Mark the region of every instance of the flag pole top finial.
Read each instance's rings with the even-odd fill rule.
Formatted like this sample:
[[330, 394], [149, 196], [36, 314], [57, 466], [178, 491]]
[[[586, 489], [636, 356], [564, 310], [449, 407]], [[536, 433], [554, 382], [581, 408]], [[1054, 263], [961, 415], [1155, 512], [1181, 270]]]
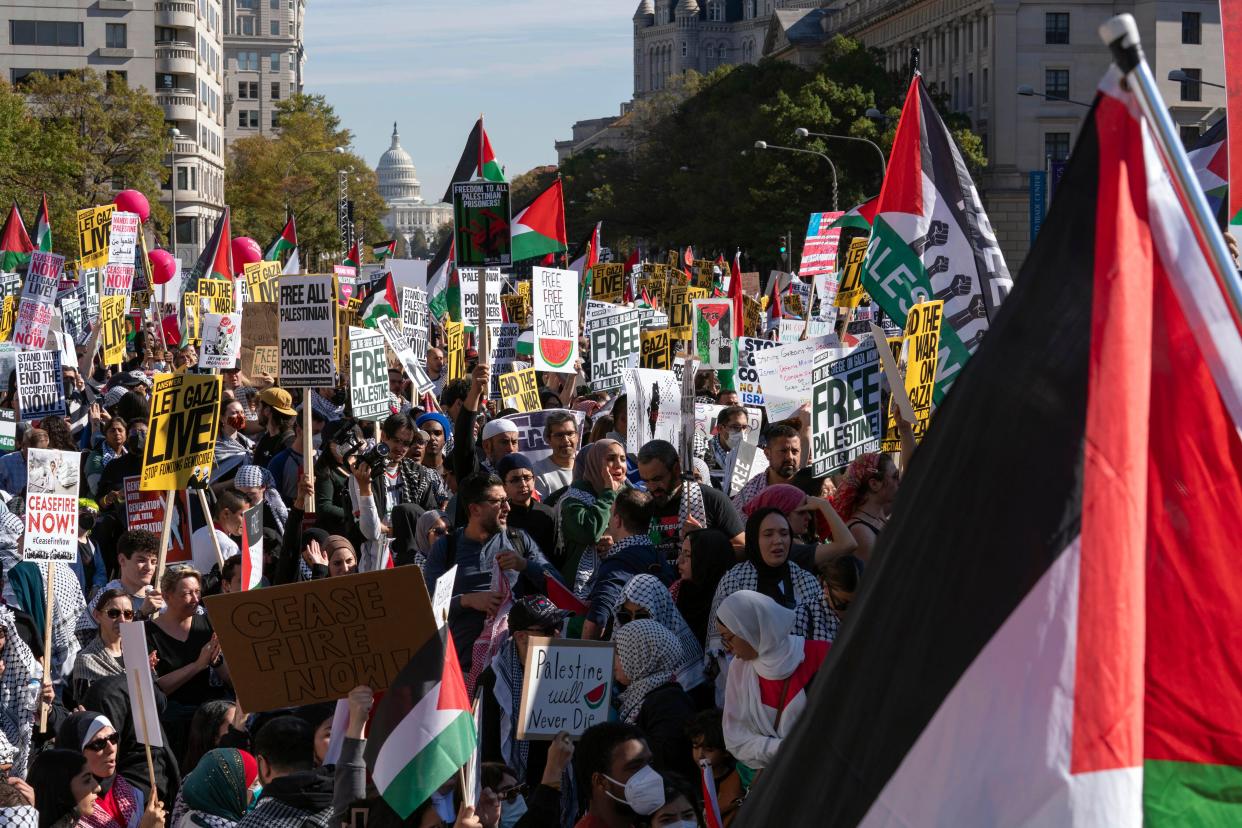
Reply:
[[910, 50], [910, 60], [912, 72], [913, 74], [917, 75], [921, 73], [920, 60], [920, 50], [917, 46]]

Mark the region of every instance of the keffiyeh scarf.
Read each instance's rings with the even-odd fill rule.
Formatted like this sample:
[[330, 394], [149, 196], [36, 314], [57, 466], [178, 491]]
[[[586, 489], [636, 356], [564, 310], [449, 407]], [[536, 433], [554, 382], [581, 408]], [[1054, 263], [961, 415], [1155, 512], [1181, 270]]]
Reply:
[[33, 806], [21, 805], [0, 808], [0, 828], [39, 828], [39, 814]]
[[634, 723], [637, 719], [643, 703], [650, 692], [673, 680], [675, 667], [680, 657], [680, 646], [675, 636], [654, 619], [641, 619], [630, 622], [619, 629], [615, 637], [618, 657], [622, 667], [631, 682], [618, 697], [620, 704], [619, 714], [622, 721]]
[[[136, 825], [144, 808], [145, 798], [141, 792], [130, 784], [124, 777], [117, 775], [112, 778], [110, 791], [121, 817], [123, 824], [127, 826]], [[116, 828], [116, 823], [111, 814], [107, 813], [97, 800], [95, 807], [91, 814], [79, 817], [79, 824], [83, 828]]]
[[[835, 640], [839, 629], [839, 621], [834, 614], [828, 612], [818, 580], [809, 572], [790, 562], [789, 567], [794, 590], [796, 620], [792, 632], [807, 639], [831, 641]], [[759, 574], [754, 564], [748, 561], [736, 565], [727, 571], [718, 585], [709, 616], [708, 627], [708, 653], [718, 653], [723, 651], [717, 624], [717, 615], [720, 603], [732, 593], [742, 590], [759, 591]]]
[[29, 685], [31, 679], [41, 677], [41, 668], [26, 644], [17, 634], [13, 613], [6, 607], [0, 607], [0, 622], [6, 637], [5, 646], [0, 652], [5, 668], [0, 681], [0, 764], [9, 763], [13, 765], [10, 775], [25, 778], [28, 763], [34, 702]]
[[[614, 615], [627, 601], [646, 609], [651, 617], [672, 633], [678, 641], [680, 652], [675, 669], [675, 678], [687, 691], [704, 682], [702, 646], [674, 604], [669, 589], [654, 575], [640, 574], [635, 576], [626, 584], [613, 609]], [[614, 636], [618, 627], [614, 622]]]
[[487, 616], [482, 632], [472, 645], [470, 670], [464, 681], [468, 694], [473, 700], [479, 676], [499, 652], [508, 637], [508, 613], [513, 604], [513, 587], [519, 575], [513, 571], [502, 571], [495, 560], [501, 551], [511, 548], [504, 531], [498, 533], [485, 544], [480, 552], [480, 569], [490, 569], [492, 574], [491, 591], [501, 593], [502, 600], [495, 614]]
[[[576, 598], [585, 599], [589, 593], [589, 589], [600, 561], [596, 545], [592, 544], [584, 548], [578, 563], [571, 588]], [[596, 505], [597, 498], [589, 492], [572, 485], [565, 490], [557, 510], [556, 541], [560, 555], [564, 556], [564, 544], [562, 529], [561, 507], [566, 499], [578, 501], [589, 507]]]

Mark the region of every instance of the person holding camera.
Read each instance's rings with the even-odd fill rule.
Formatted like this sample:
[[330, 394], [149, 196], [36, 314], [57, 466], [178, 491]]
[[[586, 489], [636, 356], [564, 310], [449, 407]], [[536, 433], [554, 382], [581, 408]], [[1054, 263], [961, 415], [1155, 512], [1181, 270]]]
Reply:
[[351, 472], [349, 459], [360, 449], [366, 447], [357, 422], [351, 418], [328, 423], [323, 430], [322, 450], [315, 465], [315, 494], [316, 526], [329, 533], [348, 537], [357, 545], [362, 541], [362, 537], [351, 537], [353, 505], [349, 484]]

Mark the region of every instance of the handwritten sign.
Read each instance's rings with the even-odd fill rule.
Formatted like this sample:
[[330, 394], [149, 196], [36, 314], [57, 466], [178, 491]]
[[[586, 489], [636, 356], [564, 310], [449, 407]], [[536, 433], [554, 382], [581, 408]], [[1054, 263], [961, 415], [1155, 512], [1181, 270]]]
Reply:
[[517, 735], [518, 740], [552, 740], [561, 730], [578, 737], [589, 727], [606, 721], [608, 717], [615, 647], [611, 642], [531, 637], [528, 642]]
[[252, 363], [252, 374], [266, 374], [275, 377], [279, 370], [279, 346], [257, 346], [254, 350], [254, 355]]
[[532, 271], [532, 285], [534, 328], [534, 367], [540, 371], [572, 373], [577, 356], [578, 344], [578, 312], [577, 275], [574, 271], [535, 267]]

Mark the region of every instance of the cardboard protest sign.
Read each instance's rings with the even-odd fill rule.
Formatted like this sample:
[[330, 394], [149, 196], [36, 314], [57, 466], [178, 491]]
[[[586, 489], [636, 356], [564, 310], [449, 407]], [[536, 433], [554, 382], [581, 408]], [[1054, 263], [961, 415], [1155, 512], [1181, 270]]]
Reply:
[[[914, 419], [908, 419], [917, 441], [921, 441], [929, 426], [933, 407], [933, 397], [939, 353], [941, 328], [943, 320], [943, 300], [933, 300], [916, 305], [908, 312], [902, 349], [905, 373], [904, 387], [911, 406]], [[890, 416], [890, 432], [896, 435], [897, 427], [895, 417]]]
[[692, 340], [693, 330], [692, 300], [697, 299], [707, 298], [707, 290], [683, 285], [672, 285], [668, 291], [668, 309], [670, 333], [671, 338], [681, 340]]
[[122, 650], [122, 661], [126, 675], [135, 737], [138, 742], [154, 748], [164, 747], [159, 713], [155, 703], [154, 686], [148, 653], [149, 649], [146, 637], [146, 624], [140, 620], [120, 623], [120, 634]]
[[13, 341], [18, 345], [25, 348], [41, 349], [47, 346], [47, 333], [52, 317], [52, 309], [58, 293], [60, 275], [64, 262], [63, 256], [36, 251], [32, 254], [13, 329]]
[[16, 412], [11, 409], [0, 409], [0, 451], [9, 452], [16, 450]]
[[[425, 368], [425, 360], [418, 359], [414, 352], [410, 339], [403, 334], [394, 318], [387, 316], [379, 316], [376, 321], [377, 329], [393, 352], [404, 369], [414, 383], [417, 393], [422, 394], [435, 389], [434, 383], [427, 374]], [[384, 372], [385, 378], [384, 392], [387, 400], [387, 371], [385, 362]]]
[[446, 356], [446, 376], [449, 381], [465, 378], [466, 374], [464, 335], [464, 323], [450, 321], [444, 323]]
[[25, 561], [75, 562], [77, 558], [78, 530], [78, 512], [80, 453], [47, 449], [29, 448], [27, 452], [27, 480], [25, 510], [25, 530], [23, 544], [23, 557]]
[[26, 350], [16, 353], [17, 388], [20, 413], [23, 421], [35, 420], [50, 416], [67, 416], [60, 351]]
[[516, 738], [523, 740], [552, 740], [562, 731], [578, 737], [589, 727], [608, 720], [615, 644], [610, 642], [550, 638], [531, 636], [528, 642]]
[[754, 355], [760, 351], [780, 347], [779, 343], [769, 340], [750, 337], [741, 337], [738, 343], [738, 358], [735, 379], [742, 405], [764, 406], [765, 402]]
[[277, 293], [278, 280], [282, 273], [282, 267], [279, 261], [261, 261], [244, 264], [244, 276], [249, 292], [249, 302], [278, 302]]
[[862, 283], [862, 266], [866, 255], [868, 239], [864, 236], [858, 236], [850, 239], [842, 261], [841, 274], [835, 305], [840, 308], [853, 308], [859, 305], [865, 292]]
[[425, 583], [418, 567], [406, 566], [204, 598], [226, 659], [242, 706], [250, 713], [341, 699], [353, 688], [364, 684], [378, 693], [386, 689], [415, 654], [436, 631]]
[[115, 210], [114, 204], [77, 210], [77, 231], [80, 265], [83, 269], [104, 267], [108, 259], [109, 245], [109, 232], [112, 214]]
[[732, 302], [727, 299], [696, 299], [692, 301], [693, 315], [693, 351], [704, 367], [715, 369], [730, 369], [733, 364], [733, 325]]
[[578, 354], [578, 331], [579, 319], [577, 275], [574, 271], [535, 267], [532, 271], [532, 287], [534, 327], [534, 366], [536, 370], [560, 373], [573, 373]]
[[355, 418], [362, 420], [382, 420], [391, 414], [388, 403], [388, 377], [384, 335], [378, 331], [350, 327], [349, 332], [349, 371], [351, 408]]
[[[140, 477], [136, 475], [124, 478], [123, 482], [126, 516], [126, 527], [131, 530], [142, 529], [158, 535], [162, 532], [166, 501], [166, 492], [144, 491], [140, 489]], [[174, 512], [170, 535], [170, 541], [166, 556], [166, 564], [190, 562], [192, 558], [189, 494], [186, 490], [174, 493], [173, 504]]]
[[591, 289], [591, 298], [600, 301], [612, 303], [621, 303], [624, 292], [625, 280], [624, 265], [619, 263], [600, 263], [590, 269]]
[[213, 461], [222, 385], [219, 375], [157, 374], [151, 394], [149, 423], [144, 452], [140, 488], [147, 491], [154, 490], [162, 491], [184, 489], [195, 474], [209, 475]]
[[529, 302], [522, 294], [513, 293], [501, 295], [503, 313], [506, 320], [515, 324], [522, 330], [531, 326], [531, 307]]
[[642, 343], [641, 348], [640, 367], [648, 369], [663, 370], [671, 370], [671, 345], [669, 332], [667, 328], [653, 330], [641, 330]]
[[531, 367], [519, 371], [499, 375], [499, 388], [503, 406], [507, 408], [515, 408], [520, 412], [539, 410], [541, 406], [535, 373], [535, 369]]
[[776, 422], [793, 416], [799, 407], [811, 398], [811, 375], [815, 353], [823, 347], [821, 340], [805, 340], [795, 343], [782, 345], [775, 349], [756, 351], [752, 357], [759, 377], [770, 422]]
[[127, 339], [126, 307], [128, 296], [106, 296], [101, 298], [100, 323], [104, 365], [118, 365], [123, 363]]
[[[241, 320], [241, 341], [240, 364], [245, 372], [249, 375], [265, 373], [275, 378], [279, 371], [279, 305], [274, 302], [256, 302], [252, 301], [245, 304]], [[264, 355], [261, 360], [259, 352], [262, 347]]]
[[230, 369], [237, 366], [241, 347], [241, 339], [242, 313], [219, 314], [209, 313], [204, 315], [202, 327], [202, 346], [200, 351], [199, 366], [208, 370]]
[[280, 382], [284, 388], [311, 388], [335, 386], [335, 366], [336, 306], [332, 275], [292, 276], [287, 274], [279, 279]]
[[508, 182], [482, 182], [452, 183], [452, 198], [454, 222], [454, 252], [457, 268], [482, 267], [506, 267], [512, 264], [512, 246], [510, 220], [510, 191]]
[[880, 363], [876, 342], [869, 338], [861, 345], [847, 352], [836, 349], [822, 349], [814, 355], [811, 423], [812, 429], [812, 462], [814, 476], [823, 476], [843, 468], [861, 454], [879, 451], [881, 434], [881, 408]]
[[[513, 423], [518, 429], [518, 451], [535, 463], [551, 455], [551, 449], [544, 437], [544, 427], [548, 416], [554, 412], [565, 412], [567, 409], [545, 409], [524, 413], [507, 415], [503, 418]], [[570, 411], [578, 425], [580, 436], [585, 420], [585, 413], [580, 411]]]
[[637, 311], [625, 309], [586, 322], [585, 328], [588, 337], [591, 371], [590, 387], [592, 391], [608, 391], [622, 387], [623, 375], [631, 357], [641, 354], [641, 328]]
[[279, 369], [279, 346], [255, 346], [250, 372], [252, 375], [265, 374], [274, 377], [278, 375]]
[[625, 391], [627, 395], [627, 420], [626, 453], [636, 454], [643, 445], [654, 439], [666, 440], [675, 446], [679, 445], [683, 423], [680, 401], [681, 384], [674, 372], [642, 369], [628, 369], [625, 373]]

